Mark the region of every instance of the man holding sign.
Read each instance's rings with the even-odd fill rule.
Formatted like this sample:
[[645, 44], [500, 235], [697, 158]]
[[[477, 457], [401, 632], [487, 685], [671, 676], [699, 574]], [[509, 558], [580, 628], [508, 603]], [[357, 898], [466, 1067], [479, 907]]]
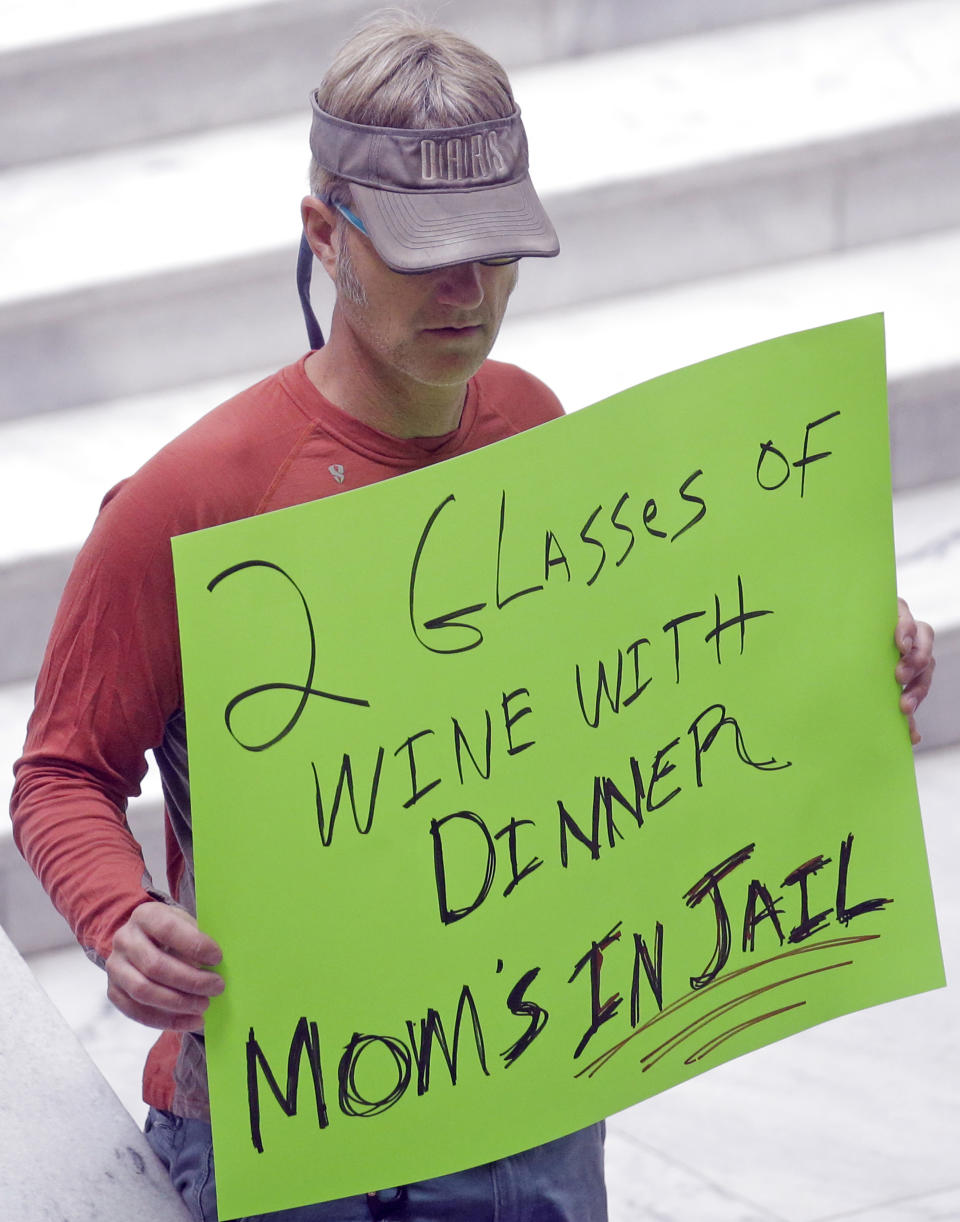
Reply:
[[[497, 63], [461, 38], [392, 16], [368, 25], [342, 49], [313, 100], [311, 195], [303, 201], [304, 271], [315, 256], [337, 287], [329, 342], [314, 334], [309, 355], [212, 412], [110, 495], [68, 585], [47, 654], [12, 804], [18, 843], [90, 955], [106, 967], [110, 1000], [131, 1018], [164, 1031], [148, 1062], [144, 1085], [150, 1140], [199, 1222], [217, 1219], [202, 1026], [209, 999], [222, 991], [219, 946], [196, 927], [189, 783], [170, 538], [371, 484], [484, 446], [558, 417], [563, 410], [548, 388], [518, 369], [488, 360], [523, 257], [556, 255], [560, 246], [528, 177], [525, 135], [507, 77]], [[600, 1125], [532, 1150], [435, 1180], [269, 1215], [288, 1222], [396, 1217], [598, 1222], [606, 1216]], [[167, 813], [170, 897], [155, 889], [123, 819], [127, 797], [137, 791], [152, 748], [162, 775]], [[932, 633], [902, 606], [897, 632], [902, 710], [911, 718], [933, 675]]]

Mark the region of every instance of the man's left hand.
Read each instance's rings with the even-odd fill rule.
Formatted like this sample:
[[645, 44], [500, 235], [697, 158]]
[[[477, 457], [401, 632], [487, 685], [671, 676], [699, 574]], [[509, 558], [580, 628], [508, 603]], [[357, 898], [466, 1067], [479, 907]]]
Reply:
[[916, 727], [915, 714], [917, 708], [929, 691], [935, 666], [933, 652], [934, 632], [930, 625], [914, 619], [906, 602], [901, 597], [898, 601], [899, 610], [895, 641], [901, 656], [895, 672], [897, 680], [903, 688], [900, 700], [900, 708], [908, 718], [912, 745], [919, 744], [921, 737]]

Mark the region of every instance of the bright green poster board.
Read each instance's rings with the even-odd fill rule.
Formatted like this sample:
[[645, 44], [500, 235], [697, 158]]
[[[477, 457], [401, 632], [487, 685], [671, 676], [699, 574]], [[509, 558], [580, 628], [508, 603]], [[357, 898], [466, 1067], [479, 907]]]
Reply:
[[206, 1023], [220, 1207], [225, 1218], [395, 1185], [486, 1161], [570, 1132], [722, 1062], [826, 1019], [944, 983], [906, 724], [897, 708], [892, 637], [896, 617], [882, 319], [878, 315], [779, 339], [676, 372], [512, 440], [380, 485], [181, 538], [174, 542], [183, 650], [201, 925], [222, 943], [227, 988]]

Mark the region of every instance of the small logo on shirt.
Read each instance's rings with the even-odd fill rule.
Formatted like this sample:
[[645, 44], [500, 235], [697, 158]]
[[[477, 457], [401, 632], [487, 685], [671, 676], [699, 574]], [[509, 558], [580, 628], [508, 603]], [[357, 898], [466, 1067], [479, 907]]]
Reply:
[[343, 484], [345, 477], [345, 470], [342, 464], [331, 464], [328, 469], [331, 474], [338, 483]]

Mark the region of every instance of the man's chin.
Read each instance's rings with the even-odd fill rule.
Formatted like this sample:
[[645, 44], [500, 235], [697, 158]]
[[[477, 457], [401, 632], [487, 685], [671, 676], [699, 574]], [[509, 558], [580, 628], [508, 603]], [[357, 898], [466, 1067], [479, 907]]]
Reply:
[[421, 353], [414, 367], [408, 370], [416, 379], [428, 385], [445, 386], [465, 383], [477, 372], [487, 358], [492, 345], [488, 343], [472, 344], [454, 342], [444, 349], [443, 344], [438, 344], [438, 350], [431, 353]]

